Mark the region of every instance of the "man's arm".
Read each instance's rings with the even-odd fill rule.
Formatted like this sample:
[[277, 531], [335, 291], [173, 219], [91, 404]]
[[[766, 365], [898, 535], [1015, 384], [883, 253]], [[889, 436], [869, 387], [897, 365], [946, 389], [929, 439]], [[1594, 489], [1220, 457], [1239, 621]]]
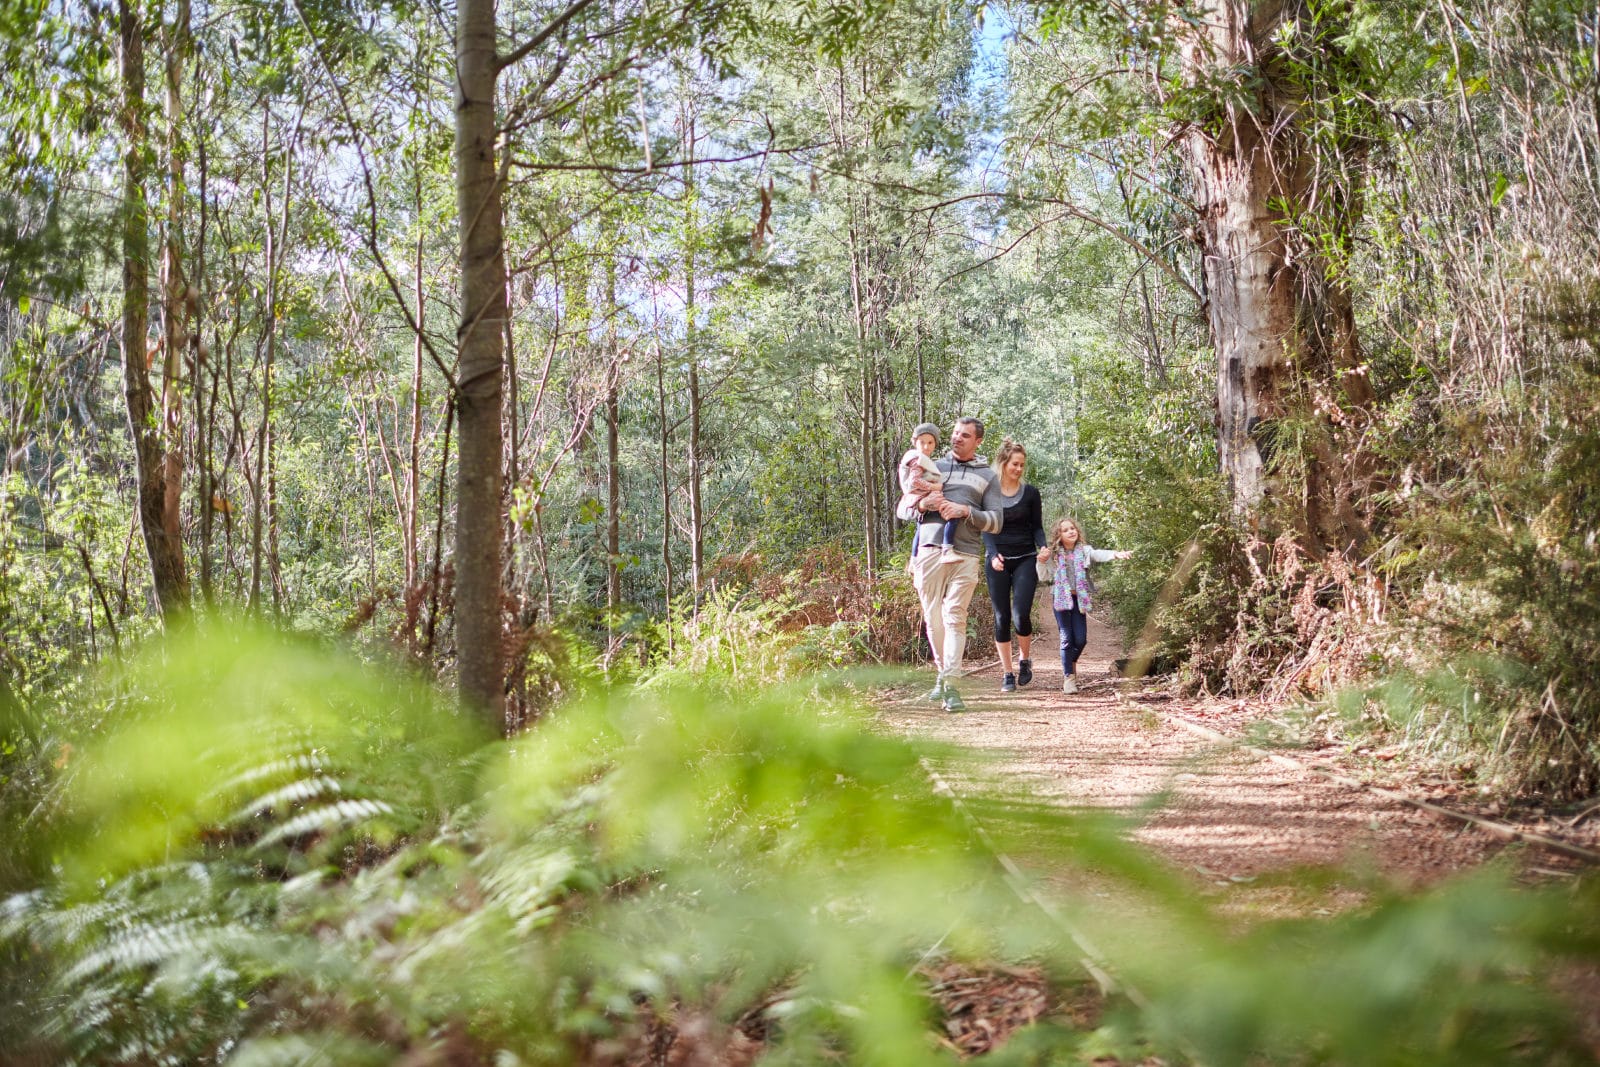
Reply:
[[978, 508], [971, 510], [967, 517], [982, 533], [1000, 533], [1004, 523], [1004, 496], [1001, 490], [999, 477], [995, 476], [988, 483]]

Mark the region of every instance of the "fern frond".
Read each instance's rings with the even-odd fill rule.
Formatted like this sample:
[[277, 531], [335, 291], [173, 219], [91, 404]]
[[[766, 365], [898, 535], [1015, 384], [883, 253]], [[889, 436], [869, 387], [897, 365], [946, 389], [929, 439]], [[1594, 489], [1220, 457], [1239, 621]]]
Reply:
[[347, 799], [328, 804], [303, 813], [272, 829], [257, 842], [257, 849], [310, 834], [351, 827], [369, 820], [396, 814], [396, 809], [386, 802], [370, 799]]
[[69, 985], [79, 984], [103, 971], [112, 974], [122, 974], [162, 963], [184, 953], [203, 954], [215, 952], [222, 938], [217, 927], [199, 919], [186, 919], [165, 923], [140, 924], [112, 935], [110, 942], [88, 953], [62, 975], [62, 980]]
[[318, 799], [343, 792], [343, 785], [338, 779], [324, 775], [309, 778], [296, 779], [266, 793], [251, 799], [229, 816], [226, 823], [235, 824], [251, 821], [264, 811], [280, 811]]
[[587, 881], [587, 888], [594, 888], [594, 878], [581, 878], [586, 869], [577, 856], [565, 849], [551, 849], [547, 846], [516, 848], [501, 856], [483, 875], [483, 888], [488, 900], [506, 912], [519, 936], [525, 936], [559, 912], [558, 902], [575, 884]]
[[231, 796], [264, 782], [280, 780], [303, 774], [319, 775], [328, 770], [328, 764], [321, 754], [313, 750], [283, 756], [264, 763], [253, 765], [217, 785], [217, 792], [224, 796]]

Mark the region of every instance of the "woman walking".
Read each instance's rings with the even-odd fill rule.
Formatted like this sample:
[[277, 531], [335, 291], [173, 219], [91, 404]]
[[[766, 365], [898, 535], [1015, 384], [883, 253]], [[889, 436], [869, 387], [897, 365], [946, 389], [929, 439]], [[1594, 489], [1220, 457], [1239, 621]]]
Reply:
[[[1046, 543], [1039, 490], [1023, 481], [1027, 454], [1022, 446], [1006, 438], [995, 455], [1005, 519], [1000, 534], [983, 534], [986, 558], [985, 574], [994, 615], [994, 638], [997, 654], [1004, 666], [1001, 690], [1008, 693], [1032, 681], [1031, 641], [1032, 637], [1032, 607], [1038, 580], [1037, 567]], [[1013, 671], [1011, 643], [1013, 628], [1018, 640], [1020, 661]]]
[[1060, 632], [1060, 645], [1063, 674], [1063, 693], [1077, 693], [1075, 677], [1077, 661], [1087, 643], [1087, 614], [1091, 610], [1094, 589], [1088, 573], [1091, 563], [1131, 558], [1132, 552], [1095, 549], [1083, 542], [1078, 524], [1071, 518], [1063, 518], [1055, 526], [1048, 546], [1039, 550], [1040, 563], [1053, 558], [1055, 565], [1055, 582], [1053, 598], [1053, 610]]

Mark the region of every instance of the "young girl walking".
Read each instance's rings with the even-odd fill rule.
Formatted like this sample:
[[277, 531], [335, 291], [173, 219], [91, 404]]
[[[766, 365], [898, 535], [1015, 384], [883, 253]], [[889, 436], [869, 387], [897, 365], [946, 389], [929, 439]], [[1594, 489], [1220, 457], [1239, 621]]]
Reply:
[[1092, 607], [1094, 588], [1088, 574], [1091, 563], [1131, 558], [1132, 552], [1095, 549], [1083, 542], [1078, 524], [1072, 518], [1063, 518], [1053, 528], [1049, 542], [1038, 554], [1039, 563], [1053, 561], [1055, 566], [1053, 609], [1060, 633], [1060, 647], [1063, 672], [1063, 693], [1076, 693], [1076, 664], [1087, 642], [1087, 616]]

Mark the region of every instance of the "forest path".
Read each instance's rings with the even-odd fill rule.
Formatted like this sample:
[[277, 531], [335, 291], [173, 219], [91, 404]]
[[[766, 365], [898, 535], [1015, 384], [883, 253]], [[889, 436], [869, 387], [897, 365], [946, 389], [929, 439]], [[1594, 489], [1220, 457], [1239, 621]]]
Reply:
[[[1205, 722], [1236, 739], [1244, 728], [1229, 704], [1169, 700], [1146, 687], [1118, 681], [1112, 662], [1122, 646], [1121, 634], [1101, 616], [1091, 618], [1088, 647], [1079, 663], [1079, 693], [1063, 694], [1056, 630], [1046, 604], [1036, 624], [1033, 683], [1010, 694], [1000, 693], [1001, 668], [992, 665], [969, 675], [958, 688], [969, 709], [956, 715], [922, 699], [933, 675], [895, 691], [882, 713], [888, 723], [914, 736], [947, 742], [996, 757], [992, 770], [1033, 798], [1052, 798], [1067, 808], [1113, 810], [1132, 817], [1132, 839], [1146, 845], [1232, 915], [1268, 917], [1343, 911], [1368, 899], [1372, 876], [1390, 884], [1419, 887], [1482, 864], [1505, 850], [1506, 844], [1479, 831], [1369, 792], [1203, 739], [1176, 723], [1174, 715]], [[1345, 874], [1315, 882], [1271, 877], [1301, 867], [1337, 865]], [[968, 642], [968, 665], [994, 660], [992, 642]], [[1561, 865], [1559, 858], [1529, 854], [1526, 863]]]

